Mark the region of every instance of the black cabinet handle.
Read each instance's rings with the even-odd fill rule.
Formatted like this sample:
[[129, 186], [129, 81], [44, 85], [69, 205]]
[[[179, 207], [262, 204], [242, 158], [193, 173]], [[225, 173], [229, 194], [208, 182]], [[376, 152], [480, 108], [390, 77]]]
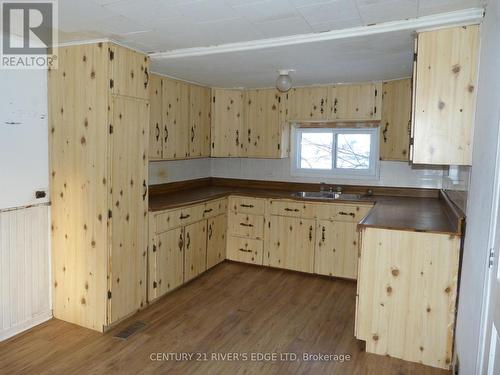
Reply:
[[189, 231], [186, 235], [186, 248], [189, 249], [190, 245], [190, 236]]
[[255, 226], [253, 224], [241, 223], [240, 222], [240, 226], [253, 227]]
[[169, 133], [166, 125], [164, 125], [165, 136], [164, 137], [164, 142], [166, 143], [168, 139]]
[[145, 180], [143, 180], [143, 184], [144, 192], [142, 196], [143, 200], [144, 201], [146, 197], [148, 192], [148, 188]]
[[156, 141], [158, 141], [160, 136], [160, 130], [159, 125], [160, 124], [156, 123]]
[[239, 248], [238, 250], [242, 252], [252, 253], [251, 252], [253, 251], [249, 249]]
[[149, 82], [149, 75], [148, 70], [146, 67], [144, 71], [145, 72], [146, 80], [144, 83], [144, 88], [147, 89]]
[[193, 142], [195, 137], [194, 127], [192, 125], [191, 130], [191, 142]]
[[338, 213], [340, 214], [338, 215], [348, 216], [352, 216], [353, 218], [355, 217], [355, 213], [349, 212], [351, 213], [343, 212], [342, 211]]
[[240, 207], [248, 208], [252, 208], [255, 206], [251, 204], [240, 204]]
[[182, 220], [185, 219], [189, 218], [191, 216], [189, 214], [185, 215], [181, 214], [179, 218]]
[[204, 210], [204, 214], [207, 213], [209, 213], [213, 211], [213, 210], [211, 207], [210, 209], [206, 209]]
[[208, 228], [208, 239], [210, 240], [212, 237], [213, 231], [211, 223]]
[[322, 240], [324, 243], [325, 239], [325, 228], [323, 225], [322, 230]]
[[286, 208], [283, 210], [290, 212], [299, 212], [299, 209], [296, 209]]
[[309, 240], [312, 241], [312, 232], [313, 228], [314, 227], [310, 226], [309, 231]]

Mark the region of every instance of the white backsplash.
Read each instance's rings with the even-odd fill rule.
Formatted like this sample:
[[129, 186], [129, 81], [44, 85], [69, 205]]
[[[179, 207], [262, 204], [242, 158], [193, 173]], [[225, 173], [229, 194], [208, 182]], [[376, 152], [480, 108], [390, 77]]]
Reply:
[[177, 161], [150, 162], [149, 167], [149, 184], [158, 184], [193, 179], [207, 177], [213, 177], [281, 181], [306, 182], [318, 183], [323, 182], [335, 184], [366, 185], [400, 187], [441, 188], [444, 172], [443, 168], [421, 167], [411, 167], [405, 162], [395, 162], [381, 161], [379, 179], [330, 179], [311, 177], [302, 177], [292, 176], [290, 172], [290, 159], [215, 158], [206, 158]]
[[173, 161], [155, 161], [149, 163], [149, 184], [153, 185], [172, 182], [210, 177], [211, 175], [211, 158], [201, 158], [199, 159], [193, 159]]

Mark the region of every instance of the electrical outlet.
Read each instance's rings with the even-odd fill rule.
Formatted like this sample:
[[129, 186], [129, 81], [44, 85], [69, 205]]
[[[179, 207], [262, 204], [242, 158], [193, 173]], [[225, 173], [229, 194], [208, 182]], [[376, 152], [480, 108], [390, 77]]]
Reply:
[[45, 189], [39, 189], [41, 190], [36, 190], [35, 193], [35, 199], [42, 199], [47, 197], [47, 193]]

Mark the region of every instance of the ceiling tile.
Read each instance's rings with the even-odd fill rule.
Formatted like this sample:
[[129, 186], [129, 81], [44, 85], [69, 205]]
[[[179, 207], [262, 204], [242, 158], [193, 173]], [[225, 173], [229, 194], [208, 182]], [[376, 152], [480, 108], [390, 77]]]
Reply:
[[433, 14], [449, 12], [457, 10], [484, 6], [485, 1], [481, 0], [419, 0], [418, 15], [421, 16], [429, 15]]
[[233, 6], [233, 9], [241, 16], [253, 22], [266, 22], [289, 18], [296, 17], [297, 13], [294, 7], [290, 4], [288, 0], [266, 0], [253, 3], [249, 3]]
[[214, 22], [220, 20], [235, 18], [239, 16], [237, 12], [223, 0], [200, 0], [198, 1], [183, 3], [177, 5], [178, 9], [184, 17], [191, 19], [197, 22]]
[[117, 15], [116, 13], [104, 8], [97, 4], [90, 1], [86, 2], [79, 0], [58, 0], [58, 7], [59, 15], [58, 19], [59, 29], [65, 32], [83, 31], [90, 32], [96, 30], [95, 26], [98, 21]]
[[326, 22], [312, 25], [311, 26], [314, 32], [323, 32], [342, 29], [356, 27], [364, 25], [359, 17], [352, 19], [346, 19], [335, 21]]
[[292, 35], [303, 34], [312, 32], [311, 26], [301, 17], [295, 17], [260, 23], [256, 23], [255, 26], [258, 30], [262, 32], [264, 36], [269, 38], [274, 37], [287, 36]]
[[98, 21], [95, 26], [97, 30], [102, 31], [111, 35], [120, 35], [129, 34], [151, 30], [151, 28], [147, 26], [142, 24], [138, 24], [123, 16], [117, 15]]
[[165, 2], [160, 0], [143, 0], [139, 1], [135, 0], [124, 0], [106, 5], [103, 7], [121, 15], [139, 23], [146, 23], [158, 18], [163, 19], [168, 19], [180, 17], [181, 14], [177, 6]]
[[359, 14], [353, 0], [337, 0], [333, 2], [305, 6], [296, 8], [303, 16], [307, 22], [311, 25], [334, 21], [359, 18]]
[[400, 20], [417, 17], [418, 4], [418, 0], [357, 0], [359, 12], [364, 23], [369, 24]]

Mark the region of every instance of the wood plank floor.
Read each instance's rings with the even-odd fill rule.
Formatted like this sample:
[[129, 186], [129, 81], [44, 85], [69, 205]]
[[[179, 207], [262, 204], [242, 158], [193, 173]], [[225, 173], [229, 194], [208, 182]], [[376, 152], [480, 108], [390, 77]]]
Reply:
[[[105, 334], [98, 333], [54, 319], [0, 344], [0, 374], [195, 374], [416, 374], [420, 375], [449, 374], [449, 372], [392, 358], [364, 353], [362, 343], [353, 337], [356, 286], [353, 282], [229, 262], [224, 262], [195, 280], [160, 300]], [[297, 353], [299, 360], [267, 362], [224, 360], [212, 360], [212, 354], [288, 353]], [[207, 353], [208, 361], [150, 360], [156, 353]], [[349, 354], [352, 360], [343, 362], [325, 361], [302, 361], [303, 353]], [[137, 320], [148, 324], [125, 341], [112, 336]]]

